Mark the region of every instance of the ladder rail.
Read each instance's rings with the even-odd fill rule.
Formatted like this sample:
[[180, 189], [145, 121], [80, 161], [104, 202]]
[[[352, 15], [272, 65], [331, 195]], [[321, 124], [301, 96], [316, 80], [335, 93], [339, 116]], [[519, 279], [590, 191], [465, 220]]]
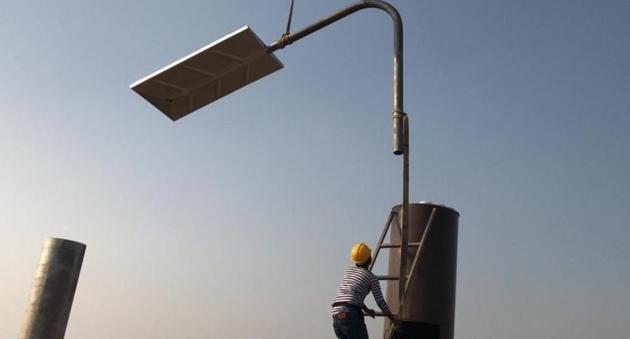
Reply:
[[421, 238], [420, 243], [416, 252], [414, 259], [410, 268], [410, 272], [405, 284], [403, 294], [400, 300], [400, 305], [401, 311], [405, 301], [413, 276], [414, 278], [415, 269], [418, 263], [422, 253], [427, 238], [430, 231], [432, 227], [434, 218], [437, 211], [435, 207], [432, 210]]
[[[401, 228], [397, 212], [393, 210], [390, 213], [377, 243], [376, 250], [372, 261], [369, 266], [369, 270], [372, 271], [379, 253], [382, 248], [400, 248], [400, 261], [399, 275], [389, 275], [377, 276], [379, 280], [398, 280], [399, 288], [402, 292], [399, 296], [399, 304], [397, 316], [402, 318], [403, 309], [410, 286], [413, 279], [416, 268], [420, 261], [421, 256], [426, 245], [426, 242], [432, 228], [433, 222], [437, 213], [437, 208], [434, 207], [431, 211], [425, 227], [419, 242], [409, 242], [407, 236], [403, 236], [403, 231], [404, 227]], [[392, 222], [396, 224], [392, 227], [397, 227], [401, 237], [401, 244], [396, 244], [391, 243], [383, 244], [384, 240], [388, 232], [392, 226]], [[406, 260], [401, 259], [407, 255], [407, 249], [411, 246], [413, 247], [418, 246], [408, 274], [407, 273]], [[395, 325], [389, 334], [389, 338], [392, 338], [399, 330]], [[373, 316], [383, 317], [387, 316], [382, 312], [375, 312]]]
[[386, 222], [382, 232], [380, 236], [376, 247], [376, 251], [369, 266], [369, 271], [372, 271], [373, 267], [375, 263], [379, 253], [382, 247], [383, 242], [386, 236], [392, 222], [397, 214], [398, 213], [393, 210], [392, 210], [389, 215]]

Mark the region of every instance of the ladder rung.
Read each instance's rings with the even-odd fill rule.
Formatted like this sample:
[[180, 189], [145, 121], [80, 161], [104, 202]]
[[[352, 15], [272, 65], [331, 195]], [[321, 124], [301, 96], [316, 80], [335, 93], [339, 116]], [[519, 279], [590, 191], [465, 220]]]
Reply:
[[376, 277], [380, 280], [399, 280], [399, 276], [397, 275], [380, 275]]
[[[382, 248], [400, 248], [401, 246], [401, 244], [397, 244], [385, 243], [380, 246]], [[418, 246], [421, 244], [418, 242], [412, 242], [408, 243], [408, 246], [412, 247], [414, 246]]]
[[[378, 313], [376, 310], [374, 315], [377, 317], [385, 317], [386, 315], [382, 312], [378, 311]], [[364, 315], [368, 316], [370, 315], [364, 312]]]

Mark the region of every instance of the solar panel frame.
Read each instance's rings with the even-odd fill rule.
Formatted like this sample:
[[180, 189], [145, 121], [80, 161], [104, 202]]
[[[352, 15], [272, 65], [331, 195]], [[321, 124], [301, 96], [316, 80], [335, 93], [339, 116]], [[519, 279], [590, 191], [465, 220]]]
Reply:
[[130, 88], [141, 96], [174, 121], [179, 119], [205, 106], [250, 83], [283, 68], [283, 64], [272, 54], [267, 52], [267, 47], [249, 26], [245, 26], [131, 84]]

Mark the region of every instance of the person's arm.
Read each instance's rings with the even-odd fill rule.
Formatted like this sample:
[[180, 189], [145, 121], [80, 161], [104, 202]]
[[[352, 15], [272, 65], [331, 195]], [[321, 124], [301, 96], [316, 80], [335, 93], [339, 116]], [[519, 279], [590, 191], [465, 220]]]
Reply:
[[377, 279], [373, 279], [371, 283], [371, 290], [376, 302], [379, 307], [383, 312], [394, 324], [397, 320], [384, 299], [382, 294], [379, 281]]
[[367, 315], [374, 319], [375, 318], [375, 314], [374, 310], [373, 310], [369, 308], [363, 303], [362, 305], [362, 309], [366, 312]]

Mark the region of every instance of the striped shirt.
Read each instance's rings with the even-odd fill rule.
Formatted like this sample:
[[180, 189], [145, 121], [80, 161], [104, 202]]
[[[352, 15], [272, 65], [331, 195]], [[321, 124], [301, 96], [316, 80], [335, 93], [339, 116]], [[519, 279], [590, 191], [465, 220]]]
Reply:
[[[379, 308], [385, 313], [389, 313], [391, 312], [383, 297], [378, 279], [374, 274], [366, 269], [359, 267], [351, 267], [346, 270], [345, 274], [333, 303], [347, 303], [361, 308], [364, 300], [368, 293], [371, 291]], [[333, 306], [331, 313], [334, 315], [343, 311], [343, 306]]]

